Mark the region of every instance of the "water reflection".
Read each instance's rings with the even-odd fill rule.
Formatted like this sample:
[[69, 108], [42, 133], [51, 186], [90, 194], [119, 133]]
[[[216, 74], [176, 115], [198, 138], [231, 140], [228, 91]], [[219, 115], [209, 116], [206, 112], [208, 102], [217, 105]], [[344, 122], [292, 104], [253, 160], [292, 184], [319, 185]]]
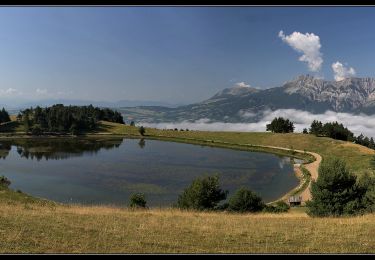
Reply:
[[139, 147], [143, 149], [145, 146], [145, 139], [143, 138], [139, 140], [141, 141], [138, 142]]
[[98, 139], [90, 138], [55, 138], [51, 139], [41, 138], [34, 138], [0, 141], [0, 157], [6, 160], [1, 160], [0, 167], [1, 174], [12, 180], [11, 188], [21, 190], [32, 195], [62, 202], [67, 202], [91, 204], [107, 204], [126, 205], [131, 194], [137, 192], [145, 193], [149, 206], [169, 206], [176, 202], [178, 196], [196, 178], [207, 175], [219, 174], [222, 188], [232, 193], [241, 186], [245, 186], [260, 195], [266, 202], [273, 200], [298, 185], [298, 181], [293, 172], [293, 166], [288, 158], [264, 153], [240, 151], [218, 148], [153, 140], [112, 138], [107, 138]]
[[79, 157], [85, 155], [92, 155], [97, 153], [102, 149], [108, 150], [117, 148], [122, 144], [123, 140], [122, 138], [118, 138], [114, 139], [102, 139], [98, 140], [94, 139], [27, 139], [21, 139], [9, 141], [2, 141], [0, 144], [0, 158], [5, 159], [8, 155], [12, 145], [14, 145], [18, 154], [23, 158], [40, 161], [41, 159], [50, 160], [56, 160], [67, 159], [71, 157]]
[[11, 143], [0, 143], [0, 157], [1, 159], [5, 159], [9, 154], [9, 152], [11, 149]]

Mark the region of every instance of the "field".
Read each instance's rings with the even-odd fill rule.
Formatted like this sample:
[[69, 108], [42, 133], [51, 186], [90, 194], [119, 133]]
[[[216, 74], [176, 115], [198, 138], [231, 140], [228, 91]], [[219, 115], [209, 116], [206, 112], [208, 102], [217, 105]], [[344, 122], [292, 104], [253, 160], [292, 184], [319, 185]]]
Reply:
[[[354, 217], [332, 218], [311, 218], [305, 213], [304, 208], [292, 208], [287, 214], [237, 214], [222, 212], [190, 212], [171, 209], [132, 210], [125, 208], [115, 208], [103, 206], [94, 207], [75, 205], [64, 205], [31, 197], [25, 194], [1, 188], [0, 193], [0, 253], [7, 253], [375, 253], [375, 214]], [[374, 151], [358, 145], [310, 135], [295, 134], [247, 133], [221, 132], [177, 131], [146, 129], [146, 138], [156, 138], [184, 142], [188, 142], [242, 148], [245, 144], [278, 146], [315, 152], [325, 157], [334, 156], [345, 158], [350, 168], [358, 175], [367, 172], [373, 172], [371, 162], [374, 157]], [[98, 131], [88, 134], [93, 136], [120, 135], [140, 137], [136, 127], [125, 126], [106, 122], [102, 122]]]
[[185, 212], [174, 209], [131, 210], [127, 209], [104, 207], [70, 206], [53, 203], [30, 198], [23, 194], [2, 190], [0, 197], [0, 253], [7, 253], [193, 253], [374, 253], [375, 243], [375, 214], [346, 218], [310, 218], [302, 211], [297, 209], [285, 214], [240, 214]]

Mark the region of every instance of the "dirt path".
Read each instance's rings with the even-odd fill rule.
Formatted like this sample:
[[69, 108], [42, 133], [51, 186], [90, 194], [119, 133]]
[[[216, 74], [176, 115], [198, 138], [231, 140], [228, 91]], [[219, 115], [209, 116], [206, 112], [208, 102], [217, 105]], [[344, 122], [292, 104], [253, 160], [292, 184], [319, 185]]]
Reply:
[[[316, 180], [318, 177], [318, 169], [321, 162], [322, 158], [319, 154], [313, 152], [305, 152], [315, 157], [316, 160], [314, 162], [307, 164], [303, 166], [310, 172], [311, 176], [311, 180]], [[302, 195], [302, 203], [303, 205], [306, 201], [311, 199], [311, 195], [310, 191], [311, 181], [308, 186], [300, 195], [301, 197]], [[270, 146], [265, 146], [257, 145], [258, 147], [271, 148], [283, 150], [291, 151], [292, 149], [282, 147]], [[302, 173], [299, 167], [294, 167], [296, 174], [302, 176]], [[303, 153], [306, 151], [298, 150], [293, 150], [297, 152]]]

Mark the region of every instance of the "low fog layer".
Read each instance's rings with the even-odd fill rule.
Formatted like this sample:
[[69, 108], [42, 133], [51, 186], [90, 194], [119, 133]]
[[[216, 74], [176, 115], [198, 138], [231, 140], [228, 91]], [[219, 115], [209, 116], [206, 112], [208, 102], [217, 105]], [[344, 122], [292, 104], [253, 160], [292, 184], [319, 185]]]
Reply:
[[162, 129], [175, 129], [173, 128], [183, 129], [209, 131], [229, 131], [252, 132], [264, 132], [266, 129], [266, 124], [268, 124], [276, 117], [282, 117], [287, 118], [293, 122], [295, 127], [295, 132], [302, 132], [303, 128], [309, 128], [313, 120], [318, 120], [323, 122], [323, 123], [336, 121], [343, 124], [357, 136], [362, 133], [366, 136], [373, 137], [375, 138], [375, 115], [367, 115], [363, 114], [355, 115], [347, 113], [339, 113], [331, 111], [327, 111], [323, 114], [314, 114], [304, 111], [292, 109], [282, 109], [274, 111], [268, 110], [261, 112], [262, 116], [258, 122], [252, 123], [236, 123], [216, 122], [212, 122], [208, 119], [204, 118], [193, 122], [188, 121], [184, 121], [176, 123], [143, 123], [144, 126]]

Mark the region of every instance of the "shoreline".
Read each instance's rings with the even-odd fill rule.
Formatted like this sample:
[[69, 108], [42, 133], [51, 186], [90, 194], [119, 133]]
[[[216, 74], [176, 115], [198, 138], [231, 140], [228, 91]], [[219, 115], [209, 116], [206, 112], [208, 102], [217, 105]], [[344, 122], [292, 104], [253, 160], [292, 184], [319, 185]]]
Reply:
[[[43, 135], [39, 136], [23, 135], [16, 135], [6, 136], [0, 135], [0, 140], [27, 139], [62, 139], [67, 138], [72, 139], [81, 138], [79, 139], [92, 138], [120, 138], [143, 139], [167, 141], [183, 143], [195, 145], [200, 145], [220, 148], [253, 152], [259, 152], [270, 153], [275, 155], [286, 156], [293, 158], [304, 160], [300, 167], [306, 166], [306, 170], [310, 173], [311, 177], [306, 180], [303, 177], [302, 170], [298, 169], [293, 164], [293, 170], [295, 175], [299, 180], [298, 186], [287, 192], [278, 199], [267, 203], [269, 205], [279, 201], [285, 201], [292, 195], [301, 195], [303, 199], [301, 205], [304, 205], [307, 200], [311, 198], [310, 190], [311, 180], [316, 180], [317, 176], [317, 168], [319, 165], [322, 157], [316, 153], [282, 147], [247, 144], [239, 144], [219, 141], [190, 138], [172, 137], [157, 135], [149, 135], [143, 136], [131, 134], [126, 134], [96, 133], [94, 134], [88, 134], [76, 136], [72, 135]], [[304, 190], [298, 190], [306, 184], [306, 181], [310, 181]], [[313, 162], [311, 159], [313, 157]]]

